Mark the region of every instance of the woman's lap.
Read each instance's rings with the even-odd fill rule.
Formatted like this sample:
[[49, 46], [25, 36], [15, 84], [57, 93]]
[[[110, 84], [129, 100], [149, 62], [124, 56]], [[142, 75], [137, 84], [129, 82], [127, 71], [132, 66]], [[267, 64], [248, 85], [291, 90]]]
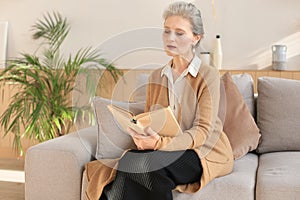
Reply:
[[[171, 191], [178, 185], [192, 183], [200, 180], [202, 173], [202, 168], [201, 163], [197, 155], [193, 150], [179, 151], [167, 151], [131, 150], [126, 153], [119, 162], [118, 169], [115, 181], [106, 187], [105, 186], [104, 192], [108, 198], [106, 199], [134, 199], [134, 196], [142, 196], [150, 199], [157, 198], [172, 199], [172, 195]], [[112, 197], [117, 196], [119, 197]]]

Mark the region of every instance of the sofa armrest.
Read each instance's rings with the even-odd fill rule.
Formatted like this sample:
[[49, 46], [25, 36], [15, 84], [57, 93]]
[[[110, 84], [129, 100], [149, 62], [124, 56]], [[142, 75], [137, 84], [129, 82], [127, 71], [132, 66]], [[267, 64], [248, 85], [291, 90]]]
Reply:
[[97, 137], [97, 130], [96, 126], [92, 126], [67, 135], [50, 140], [31, 147], [27, 151], [25, 159], [25, 200], [38, 200], [42, 199], [45, 200], [49, 199], [80, 200], [81, 192], [82, 173], [86, 163], [94, 159], [96, 149]]

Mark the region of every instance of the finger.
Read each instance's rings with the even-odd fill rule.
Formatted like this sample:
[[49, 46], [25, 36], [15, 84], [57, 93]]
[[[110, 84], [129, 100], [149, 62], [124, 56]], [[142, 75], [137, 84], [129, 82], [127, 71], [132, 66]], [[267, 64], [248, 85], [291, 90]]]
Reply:
[[157, 135], [158, 133], [153, 130], [150, 126], [149, 126], [144, 129], [144, 130], [146, 134], [150, 136]]
[[144, 150], [144, 149], [141, 143], [140, 139], [133, 137], [132, 137], [134, 142], [136, 146], [139, 150]]
[[143, 139], [148, 137], [137, 132], [129, 127], [127, 129], [128, 132], [131, 136], [132, 137], [139, 139]]

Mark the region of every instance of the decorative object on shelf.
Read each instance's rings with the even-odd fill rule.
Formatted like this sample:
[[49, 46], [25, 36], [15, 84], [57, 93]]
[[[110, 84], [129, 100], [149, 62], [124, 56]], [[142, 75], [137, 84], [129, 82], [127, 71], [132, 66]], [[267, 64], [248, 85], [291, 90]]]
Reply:
[[221, 39], [220, 35], [216, 35], [216, 37], [214, 41], [213, 54], [213, 66], [219, 69], [223, 68], [222, 67], [223, 52], [222, 51]]
[[[0, 120], [0, 125], [3, 127], [4, 135], [10, 134], [14, 134], [13, 146], [22, 156], [23, 150], [21, 140], [23, 138], [33, 139], [40, 142], [48, 140], [68, 133], [72, 125], [79, 119], [84, 122], [92, 122], [94, 115], [91, 106], [82, 106], [74, 105], [74, 93], [79, 92], [82, 96], [86, 96], [83, 90], [78, 91], [77, 85], [82, 85], [85, 91], [90, 91], [88, 98], [92, 99], [99, 83], [94, 81], [91, 73], [101, 73], [103, 68], [107, 70], [116, 82], [121, 72], [115, 66], [102, 57], [98, 50], [90, 47], [81, 49], [74, 55], [65, 56], [61, 54], [61, 46], [68, 34], [70, 29], [67, 19], [62, 17], [59, 13], [53, 12], [53, 14], [48, 13], [45, 15], [33, 25], [33, 39], [37, 40], [42, 38], [42, 42], [38, 49], [37, 53], [32, 54], [28, 53], [22, 53], [20, 58], [17, 58], [7, 61], [7, 66], [0, 74], [0, 88], [9, 83], [17, 89], [17, 93], [13, 95], [7, 108], [1, 113]], [[79, 84], [76, 80], [77, 76], [84, 76]], [[93, 69], [86, 68], [88, 65], [92, 65]], [[107, 85], [101, 85], [102, 87]]]
[[272, 66], [274, 70], [286, 70], [287, 66], [286, 57], [287, 50], [287, 46], [285, 45], [273, 45], [272, 48]]
[[0, 21], [0, 68], [4, 68], [5, 67], [6, 59], [7, 42], [8, 26], [8, 22], [6, 21]]
[[200, 52], [200, 58], [202, 62], [208, 65], [210, 65], [210, 61], [211, 57], [210, 56], [210, 52]]

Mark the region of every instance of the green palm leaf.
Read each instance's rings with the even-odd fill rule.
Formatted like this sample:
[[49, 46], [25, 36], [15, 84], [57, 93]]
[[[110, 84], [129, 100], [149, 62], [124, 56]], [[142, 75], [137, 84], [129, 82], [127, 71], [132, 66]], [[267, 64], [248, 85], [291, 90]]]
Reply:
[[[101, 57], [99, 51], [90, 47], [79, 49], [75, 56], [69, 55], [67, 59], [60, 55], [60, 47], [63, 42], [69, 33], [70, 27], [66, 19], [58, 13], [45, 14], [37, 23], [33, 25], [33, 39], [43, 39], [40, 49], [43, 51], [38, 55], [27, 53], [22, 53], [21, 57], [9, 60], [6, 68], [0, 74], [0, 87], [3, 87], [7, 82], [12, 83], [12, 87], [16, 87], [18, 92], [11, 97], [8, 107], [0, 117], [0, 124], [5, 132], [5, 136], [11, 133], [14, 135], [13, 147], [23, 153], [21, 139], [24, 137], [42, 142], [67, 133], [74, 122], [79, 121], [87, 121], [88, 124], [94, 122], [91, 106], [86, 105], [80, 106], [71, 104], [73, 91], [82, 92], [75, 86], [76, 77], [81, 74], [86, 77], [86, 86], [85, 91], [89, 91], [90, 98], [94, 95], [98, 84], [93, 83], [91, 74], [95, 74], [95, 70], [101, 71], [100, 66], [106, 68], [115, 80], [121, 75], [120, 71], [116, 69], [114, 65]], [[90, 64], [97, 67], [95, 69], [83, 68]]]
[[70, 29], [66, 19], [62, 18], [62, 16], [58, 13], [53, 12], [55, 13], [52, 14], [48, 13], [44, 15], [43, 19], [39, 20], [38, 21], [33, 27], [34, 32], [33, 37], [35, 39], [44, 38], [50, 46], [50, 49], [54, 52], [56, 52], [59, 48], [68, 34]]

